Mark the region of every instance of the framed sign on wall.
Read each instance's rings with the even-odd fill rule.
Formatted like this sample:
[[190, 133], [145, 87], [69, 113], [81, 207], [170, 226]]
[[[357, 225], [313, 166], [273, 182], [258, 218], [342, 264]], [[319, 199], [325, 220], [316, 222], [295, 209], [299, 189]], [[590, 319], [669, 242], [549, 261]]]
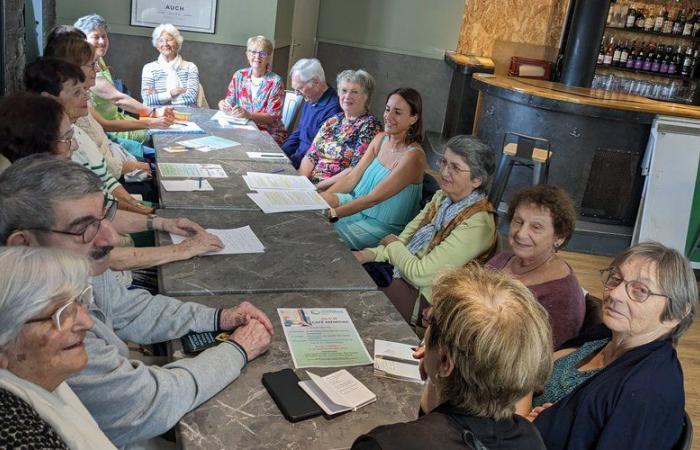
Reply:
[[131, 0], [131, 19], [130, 24], [134, 26], [154, 27], [164, 23], [169, 23], [181, 30], [215, 34], [216, 12], [217, 0]]

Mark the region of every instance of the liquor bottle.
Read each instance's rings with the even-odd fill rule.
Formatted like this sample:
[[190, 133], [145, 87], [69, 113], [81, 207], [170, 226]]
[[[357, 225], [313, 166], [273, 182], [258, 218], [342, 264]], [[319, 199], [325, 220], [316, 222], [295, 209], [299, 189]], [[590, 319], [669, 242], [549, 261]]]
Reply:
[[693, 58], [691, 71], [690, 74], [690, 78], [695, 78], [696, 76], [697, 71], [699, 62], [699, 51], [695, 50]]
[[614, 47], [612, 63], [613, 67], [614, 66], [619, 68], [622, 49], [621, 43], [619, 41]]
[[614, 53], [614, 39], [612, 36], [605, 52], [603, 64], [609, 66], [612, 64], [612, 61]]
[[665, 7], [661, 7], [660, 11], [655, 20], [653, 31], [658, 33], [662, 31], [665, 20], [667, 16], [666, 9]]
[[619, 63], [618, 62], [618, 67], [626, 67], [627, 62], [629, 58], [630, 51], [629, 46], [629, 41], [625, 41], [621, 49]]
[[692, 69], [693, 61], [693, 50], [689, 45], [686, 50], [682, 65], [681, 71], [681, 75], [685, 77], [689, 76]]
[[606, 25], [608, 26], [612, 26], [612, 23], [614, 11], [614, 4], [611, 3], [609, 8], [608, 17], [607, 15]]
[[665, 48], [664, 46], [660, 46], [661, 52], [663, 52], [659, 73], [663, 74], [667, 74], [669, 68], [671, 57], [670, 51], [671, 47]]
[[646, 9], [637, 9], [637, 16], [634, 28], [638, 30], [643, 30], [645, 22], [646, 16], [648, 13]]
[[625, 67], [629, 69], [633, 69], [637, 58], [637, 48], [636, 41], [633, 41], [631, 48]]
[[662, 61], [663, 58], [662, 51], [663, 46], [659, 46], [654, 56], [653, 57], [650, 70], [652, 72], [660, 72], [660, 68]]
[[603, 36], [601, 43], [597, 60], [597, 64], [599, 65], [603, 64], [604, 59], [606, 50], [605, 51], [605, 46], [606, 36]]
[[693, 25], [692, 36], [694, 37], [700, 35], [700, 10], [696, 10], [696, 12], [695, 21]]
[[682, 35], [685, 25], [686, 21], [685, 10], [681, 9], [678, 14], [676, 19], [673, 25], [671, 33], [674, 35]]
[[642, 67], [642, 70], [646, 71], [650, 71], [651, 70], [651, 66], [654, 58], [655, 52], [655, 47], [652, 42], [648, 48], [646, 54]]
[[626, 18], [625, 28], [630, 29], [634, 28], [635, 26], [637, 15], [637, 11], [634, 7], [630, 7]]
[[682, 33], [682, 36], [691, 36], [696, 19], [696, 14], [695, 10], [691, 10], [691, 11], [688, 15], [688, 17], [684, 25]]
[[645, 44], [643, 41], [639, 49], [637, 56], [634, 63], [634, 69], [637, 70], [642, 70], [645, 57]]
[[653, 31], [656, 19], [652, 11], [650, 9], [646, 15], [646, 18], [644, 24], [644, 30], [645, 32], [649, 32]]
[[664, 19], [664, 21], [661, 32], [665, 34], [670, 34], [672, 33], [675, 22], [672, 12], [669, 7], [668, 13]]
[[679, 44], [677, 51], [673, 52], [672, 58], [669, 64], [668, 73], [670, 75], [677, 75], [679, 68], [682, 64], [682, 48]]

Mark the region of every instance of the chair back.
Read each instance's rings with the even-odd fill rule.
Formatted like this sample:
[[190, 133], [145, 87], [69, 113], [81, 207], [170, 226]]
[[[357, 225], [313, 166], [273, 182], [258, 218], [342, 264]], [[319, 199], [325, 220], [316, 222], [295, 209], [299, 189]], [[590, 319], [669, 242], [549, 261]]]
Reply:
[[202, 108], [209, 109], [209, 105], [207, 101], [203, 87], [201, 83], [200, 82], [199, 87], [198, 95], [197, 97], [196, 104], [198, 108]]
[[282, 122], [285, 128], [288, 132], [292, 132], [297, 120], [297, 117], [303, 103], [303, 97], [295, 92], [296, 91], [285, 90], [285, 95], [282, 113]]

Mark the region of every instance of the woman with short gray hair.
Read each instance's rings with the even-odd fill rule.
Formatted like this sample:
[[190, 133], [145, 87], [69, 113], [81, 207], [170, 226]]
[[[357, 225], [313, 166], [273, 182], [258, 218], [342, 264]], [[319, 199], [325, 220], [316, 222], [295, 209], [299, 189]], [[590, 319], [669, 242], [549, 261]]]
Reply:
[[0, 448], [115, 449], [65, 381], [68, 377], [84, 368], [88, 358], [83, 342], [86, 331], [92, 327], [93, 322], [86, 309], [92, 304], [92, 289], [89, 284], [90, 264], [86, 259], [64, 250], [18, 246], [0, 248], [0, 279]]
[[160, 55], [156, 61], [146, 64], [142, 70], [141, 93], [144, 103], [148, 106], [178, 105], [185, 106], [196, 106], [199, 93], [199, 79], [198, 68], [194, 63], [183, 60], [180, 53], [184, 39], [178, 29], [171, 24], [162, 24], [155, 28], [152, 34], [152, 44], [159, 51]]
[[337, 79], [338, 96], [342, 112], [329, 118], [321, 127], [300, 164], [299, 174], [307, 177], [322, 190], [329, 188], [341, 177], [343, 173], [356, 166], [374, 138], [382, 129], [381, 122], [368, 111], [375, 83], [373, 78], [367, 71], [360, 70], [345, 70], [338, 74]]
[[440, 160], [440, 187], [431, 200], [413, 220], [409, 222], [399, 236], [390, 234], [382, 239], [379, 246], [353, 252], [358, 261], [362, 263], [408, 323], [417, 324], [422, 312], [432, 301], [432, 285], [437, 274], [449, 267], [461, 267], [473, 260], [483, 263], [495, 252], [497, 242], [495, 220], [495, 210], [486, 197], [495, 167], [493, 151], [476, 137], [463, 135], [454, 137], [445, 144], [443, 154]]
[[[684, 417], [685, 395], [682, 369], [674, 347], [680, 337], [691, 325], [697, 312], [698, 294], [696, 279], [688, 260], [676, 250], [655, 242], [642, 242], [631, 247], [615, 258], [601, 273], [603, 287], [602, 324], [567, 344], [554, 354], [555, 361], [552, 375], [534, 401], [535, 408], [527, 415], [533, 420], [548, 448], [647, 449], [676, 449], [685, 432]], [[528, 414], [529, 408], [521, 408], [521, 413]]]

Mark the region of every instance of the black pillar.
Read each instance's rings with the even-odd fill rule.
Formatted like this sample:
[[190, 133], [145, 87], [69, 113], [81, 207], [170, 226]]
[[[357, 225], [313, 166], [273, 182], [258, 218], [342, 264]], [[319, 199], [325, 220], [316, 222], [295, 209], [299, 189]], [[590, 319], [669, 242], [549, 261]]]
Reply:
[[573, 4], [573, 13], [571, 17], [571, 22], [565, 46], [563, 69], [560, 82], [569, 86], [590, 87], [594, 76], [600, 42], [603, 34], [608, 13], [610, 0], [571, 0]]

